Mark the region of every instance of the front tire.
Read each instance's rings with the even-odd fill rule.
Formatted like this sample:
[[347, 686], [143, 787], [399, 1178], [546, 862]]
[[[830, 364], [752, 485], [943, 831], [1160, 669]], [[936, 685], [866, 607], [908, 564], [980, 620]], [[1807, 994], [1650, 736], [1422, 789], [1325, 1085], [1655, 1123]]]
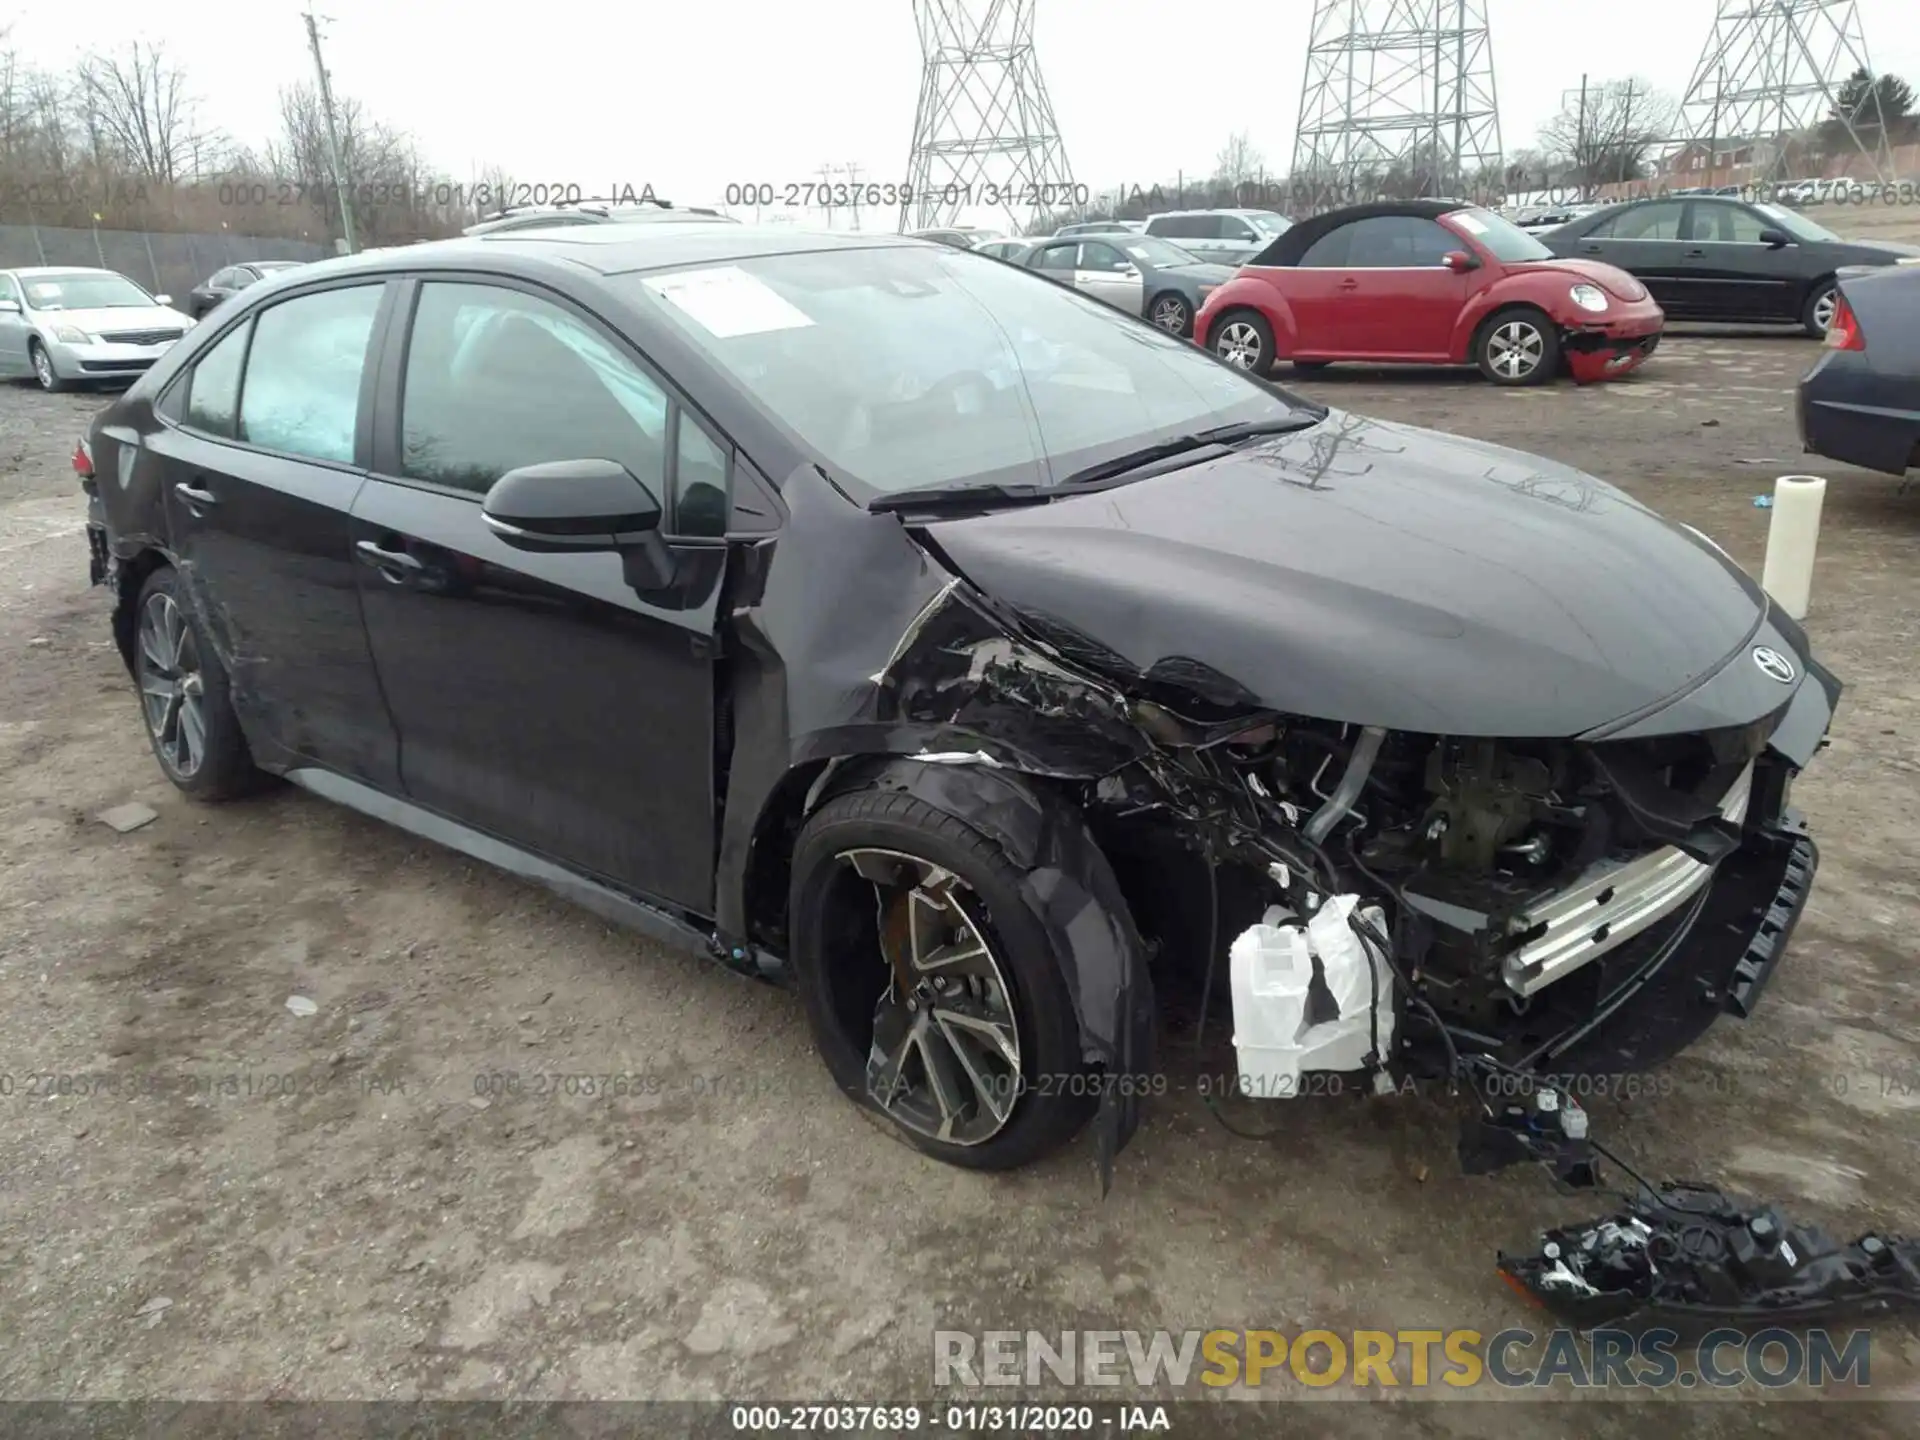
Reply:
[[1184, 338], [1191, 336], [1194, 317], [1193, 307], [1180, 295], [1170, 291], [1157, 296], [1150, 302], [1147, 312], [1150, 322], [1169, 333]]
[[1262, 315], [1250, 309], [1239, 309], [1222, 316], [1216, 324], [1210, 347], [1214, 354], [1228, 364], [1257, 377], [1265, 377], [1271, 368], [1274, 352], [1274, 341], [1271, 327]]
[[1494, 384], [1511, 387], [1544, 385], [1560, 372], [1561, 350], [1557, 326], [1542, 312], [1527, 306], [1499, 312], [1488, 320], [1475, 340], [1474, 358], [1482, 375]]
[[1836, 317], [1839, 303], [1839, 291], [1837, 282], [1828, 280], [1821, 283], [1809, 297], [1802, 314], [1803, 328], [1810, 337], [1819, 340], [1824, 340]]
[[207, 802], [235, 798], [258, 789], [266, 778], [255, 766], [231, 702], [230, 679], [205, 636], [172, 568], [163, 565], [146, 578], [135, 606], [133, 667], [150, 745], [166, 777], [185, 794]]
[[50, 393], [58, 393], [68, 390], [71, 382], [60, 376], [54, 366], [49, 353], [38, 339], [29, 341], [29, 356], [35, 378], [43, 391]]
[[956, 816], [912, 795], [865, 789], [832, 800], [806, 823], [795, 843], [790, 900], [791, 957], [816, 1043], [842, 1092], [886, 1121], [899, 1135], [936, 1159], [967, 1168], [1001, 1170], [1028, 1164], [1069, 1141], [1095, 1108], [1071, 996], [1044, 927], [1030, 877], [999, 845]]

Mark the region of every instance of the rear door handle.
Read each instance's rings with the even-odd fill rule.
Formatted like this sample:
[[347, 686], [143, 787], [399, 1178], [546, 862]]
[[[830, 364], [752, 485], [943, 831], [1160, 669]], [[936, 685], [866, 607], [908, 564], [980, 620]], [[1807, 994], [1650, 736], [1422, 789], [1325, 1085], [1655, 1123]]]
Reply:
[[1685, 258], [1705, 258], [1705, 250], [1698, 248], [1685, 251]]
[[1582, 247], [1584, 253], [1597, 255], [1603, 253], [1603, 247], [1596, 244], [1590, 244]]
[[1349, 278], [1340, 282], [1338, 286], [1339, 290], [1353, 290], [1359, 288], [1359, 283], [1357, 279]]
[[204, 509], [217, 506], [220, 499], [210, 491], [195, 486], [185, 482], [175, 484], [175, 493], [187, 507], [190, 513], [198, 517]]
[[356, 543], [356, 555], [364, 563], [378, 570], [389, 580], [398, 583], [423, 570], [422, 562], [415, 557], [402, 551], [387, 550], [372, 540], [363, 540]]

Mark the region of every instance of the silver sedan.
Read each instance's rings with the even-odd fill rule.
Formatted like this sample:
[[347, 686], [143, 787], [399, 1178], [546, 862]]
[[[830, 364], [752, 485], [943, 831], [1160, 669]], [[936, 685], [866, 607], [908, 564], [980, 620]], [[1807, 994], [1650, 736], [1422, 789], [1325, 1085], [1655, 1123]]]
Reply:
[[117, 271], [68, 267], [31, 267], [0, 272], [0, 376], [30, 376], [48, 391], [57, 391], [83, 380], [133, 379], [153, 364], [195, 321], [170, 305], [170, 295], [152, 295]]

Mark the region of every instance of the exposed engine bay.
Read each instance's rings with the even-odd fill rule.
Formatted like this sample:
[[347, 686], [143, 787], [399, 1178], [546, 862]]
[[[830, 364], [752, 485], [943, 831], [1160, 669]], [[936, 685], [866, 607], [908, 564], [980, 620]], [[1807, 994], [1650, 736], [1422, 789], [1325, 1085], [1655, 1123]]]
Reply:
[[1396, 970], [1411, 1056], [1374, 1055], [1373, 1068], [1465, 1050], [1535, 1067], [1570, 1048], [1613, 1001], [1663, 965], [1699, 922], [1722, 863], [1748, 840], [1749, 825], [1780, 821], [1788, 768], [1765, 752], [1769, 727], [1609, 744], [1423, 736], [1357, 726], [1276, 719], [1195, 747], [1179, 761], [1183, 771], [1209, 770], [1216, 805], [1203, 844], [1213, 844], [1212, 864], [1263, 874], [1280, 919], [1302, 919], [1338, 896], [1352, 896], [1376, 916], [1368, 941]]

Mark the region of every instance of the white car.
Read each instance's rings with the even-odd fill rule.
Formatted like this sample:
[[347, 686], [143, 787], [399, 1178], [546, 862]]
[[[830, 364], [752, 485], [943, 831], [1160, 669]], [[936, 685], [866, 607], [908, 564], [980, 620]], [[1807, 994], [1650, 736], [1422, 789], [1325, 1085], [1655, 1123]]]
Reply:
[[171, 306], [170, 295], [153, 295], [119, 272], [73, 267], [29, 267], [0, 272], [0, 376], [31, 376], [47, 391], [60, 391], [81, 380], [131, 380], [147, 369], [196, 322]]

